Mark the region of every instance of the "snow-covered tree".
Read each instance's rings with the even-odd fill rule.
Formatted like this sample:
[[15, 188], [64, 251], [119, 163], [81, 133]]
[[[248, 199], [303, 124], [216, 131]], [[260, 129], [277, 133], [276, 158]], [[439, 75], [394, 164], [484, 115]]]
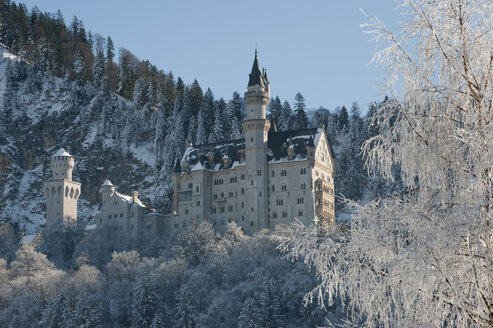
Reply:
[[157, 297], [155, 287], [152, 281], [152, 278], [148, 272], [144, 272], [138, 279], [133, 291], [133, 298], [131, 314], [131, 328], [147, 328], [152, 324], [156, 316], [156, 307]]
[[195, 328], [196, 326], [195, 310], [192, 304], [192, 295], [189, 289], [186, 286], [179, 289], [176, 294], [176, 309], [174, 319], [174, 328]]
[[493, 3], [484, 1], [442, 0], [438, 1], [404, 0], [399, 2], [405, 11], [402, 28], [396, 32], [389, 31], [379, 19], [372, 19], [366, 26], [382, 47], [373, 58], [384, 66], [390, 74], [388, 87], [384, 91], [392, 100], [375, 109], [372, 121], [379, 125], [379, 133], [364, 144], [370, 170], [377, 170], [385, 178], [392, 178], [395, 165], [400, 165], [402, 181], [406, 189], [403, 193], [356, 207], [348, 236], [335, 231], [328, 235], [302, 227], [290, 244], [293, 254], [303, 256], [306, 263], [315, 267], [321, 280], [320, 287], [307, 296], [323, 295], [330, 305], [338, 295], [345, 303], [354, 322], [369, 327], [489, 327], [493, 326], [491, 277], [493, 270], [493, 197], [493, 156], [491, 123], [493, 119], [493, 86], [491, 82], [493, 43]]
[[238, 318], [238, 328], [259, 328], [263, 327], [261, 320], [261, 313], [258, 302], [252, 298], [247, 298], [243, 306], [240, 314]]

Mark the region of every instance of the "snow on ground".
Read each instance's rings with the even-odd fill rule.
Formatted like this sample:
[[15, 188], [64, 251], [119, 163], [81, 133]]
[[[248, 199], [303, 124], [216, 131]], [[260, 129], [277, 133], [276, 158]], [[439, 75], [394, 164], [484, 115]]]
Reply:
[[138, 146], [131, 145], [129, 149], [134, 158], [138, 159], [139, 161], [152, 167], [155, 165], [156, 159], [155, 155], [152, 152], [152, 147], [149, 143], [144, 145]]

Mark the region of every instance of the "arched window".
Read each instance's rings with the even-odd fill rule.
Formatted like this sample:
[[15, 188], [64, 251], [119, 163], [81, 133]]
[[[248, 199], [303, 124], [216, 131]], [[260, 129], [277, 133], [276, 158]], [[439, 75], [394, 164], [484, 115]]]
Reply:
[[72, 187], [70, 191], [70, 198], [73, 199], [74, 193], [74, 188]]
[[69, 193], [69, 188], [70, 187], [66, 186], [65, 191], [65, 197], [68, 197]]

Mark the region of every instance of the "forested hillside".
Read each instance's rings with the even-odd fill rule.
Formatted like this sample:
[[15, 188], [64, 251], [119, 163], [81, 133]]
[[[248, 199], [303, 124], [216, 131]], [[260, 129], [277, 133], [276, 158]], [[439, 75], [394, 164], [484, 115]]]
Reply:
[[[117, 62], [111, 38], [88, 32], [80, 19], [74, 17], [70, 24], [66, 24], [61, 13], [43, 13], [35, 8], [29, 12], [24, 5], [2, 0], [0, 15], [0, 41], [3, 45], [0, 69], [3, 73], [0, 90], [0, 220], [12, 222], [21, 230], [31, 234], [43, 223], [44, 197], [40, 188], [42, 182], [49, 178], [48, 158], [60, 146], [68, 147], [76, 157], [75, 179], [83, 183], [80, 208], [82, 221], [93, 216], [99, 200], [99, 185], [108, 177], [123, 193], [136, 189], [148, 205], [164, 213], [170, 211], [171, 201], [170, 179], [173, 167], [188, 143], [200, 144], [241, 137], [241, 125], [244, 115], [243, 98], [236, 91], [230, 99], [216, 99], [210, 88], [204, 91], [197, 80], [188, 84], [178, 77], [159, 69], [147, 61], [140, 60], [125, 49], [120, 49]], [[372, 135], [356, 103], [347, 111], [346, 107], [334, 109], [307, 109], [302, 95], [298, 93], [291, 102], [274, 96], [269, 105], [269, 117], [282, 130], [325, 125], [336, 158], [337, 168], [336, 191], [348, 197], [357, 199], [387, 192], [388, 188], [380, 185], [379, 179], [368, 180], [360, 151], [362, 142]], [[368, 113], [372, 112], [380, 104], [371, 104]]]

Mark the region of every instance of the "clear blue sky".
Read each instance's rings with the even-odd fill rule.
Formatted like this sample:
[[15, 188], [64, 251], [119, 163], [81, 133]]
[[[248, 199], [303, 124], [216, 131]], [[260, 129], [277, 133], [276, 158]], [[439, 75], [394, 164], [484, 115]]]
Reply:
[[83, 20], [86, 29], [112, 38], [116, 47], [125, 47], [141, 59], [147, 59], [159, 68], [182, 77], [186, 83], [191, 83], [196, 77], [204, 91], [210, 86], [216, 97], [230, 98], [233, 91], [244, 92], [253, 60], [255, 43], [258, 47], [260, 65], [266, 68], [271, 82], [271, 95], [277, 95], [292, 102], [297, 91], [302, 93], [309, 108], [323, 106], [330, 109], [343, 105], [350, 106], [353, 101], [358, 101], [363, 110], [370, 101], [382, 99], [372, 85], [382, 79], [383, 71], [368, 64], [375, 49], [375, 44], [369, 41], [369, 36], [363, 33], [360, 24], [366, 20], [359, 8], [382, 19], [389, 26], [395, 26], [400, 19], [394, 0], [365, 1], [361, 0], [333, 1], [325, 0], [294, 1], [282, 0], [245, 1], [219, 0], [130, 1], [115, 0], [28, 0], [23, 2], [30, 8], [36, 5], [40, 10], [54, 12], [60, 8], [68, 24], [74, 15]]

